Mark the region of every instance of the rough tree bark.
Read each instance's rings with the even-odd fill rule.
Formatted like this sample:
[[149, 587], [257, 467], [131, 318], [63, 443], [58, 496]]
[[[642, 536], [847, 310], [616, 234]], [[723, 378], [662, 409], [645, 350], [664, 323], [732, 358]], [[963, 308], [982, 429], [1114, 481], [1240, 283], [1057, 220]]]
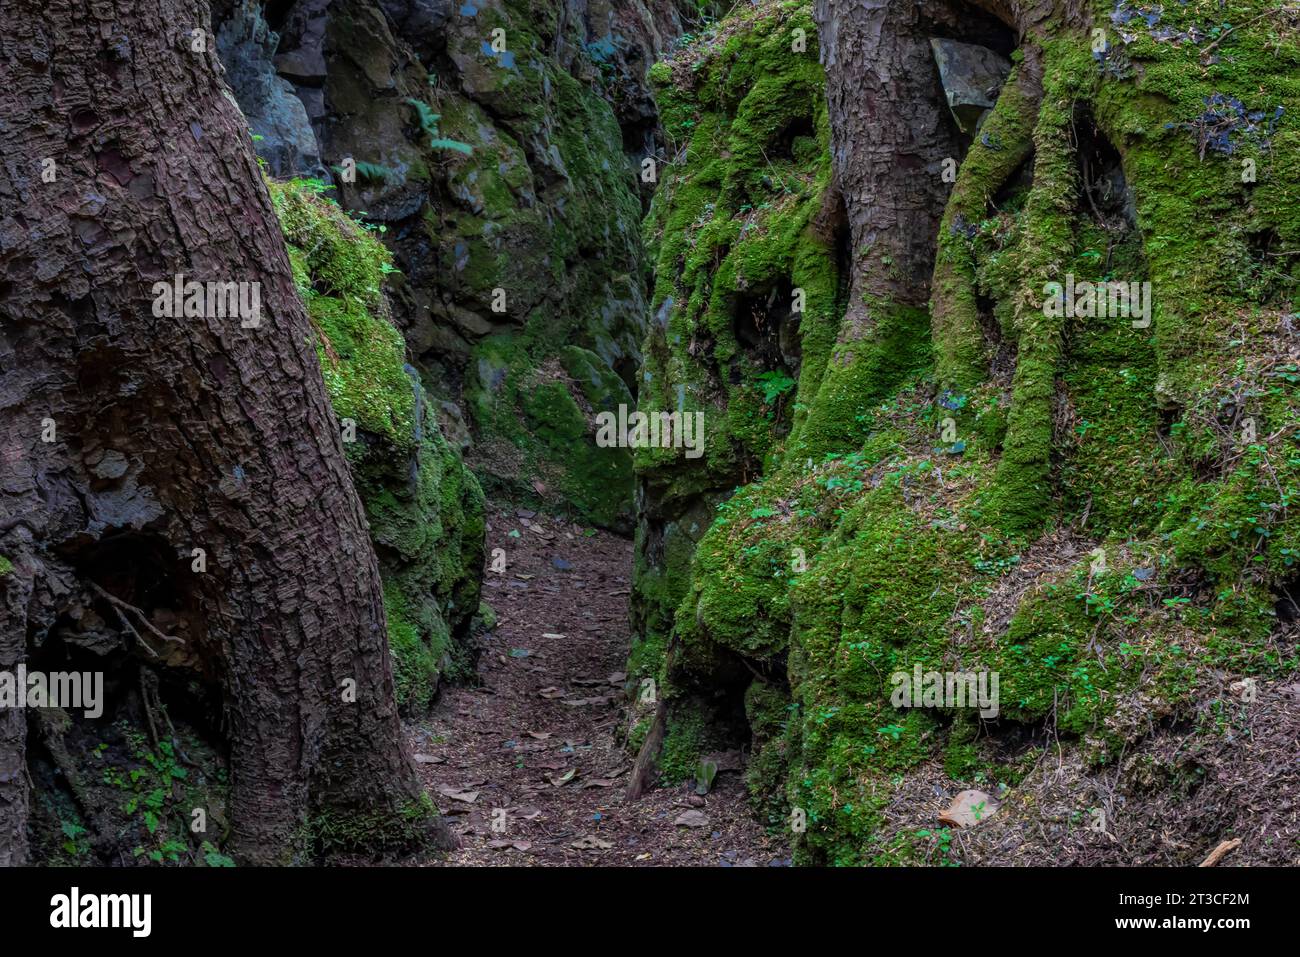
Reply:
[[819, 30], [831, 124], [833, 168], [852, 237], [852, 281], [845, 327], [852, 330], [869, 321], [871, 303], [894, 303], [916, 307], [924, 306], [934, 254], [933, 242], [948, 190], [939, 174], [943, 158], [957, 156], [958, 146], [952, 124], [944, 119], [946, 110], [928, 42], [928, 25], [948, 17], [945, 5], [934, 0], [817, 0], [813, 7]]
[[815, 0], [813, 8], [820, 36], [832, 135], [832, 160], [836, 185], [844, 205], [852, 240], [852, 284], [844, 328], [851, 336], [870, 323], [871, 307], [886, 304], [925, 308], [935, 255], [935, 239], [951, 187], [941, 176], [944, 158], [959, 158], [964, 149], [949, 114], [929, 42], [931, 36], [959, 37], [971, 43], [993, 45], [1000, 21], [1011, 27], [1013, 19], [1000, 0], [984, 0], [970, 8], [952, 0]]
[[[15, 567], [0, 583], [0, 669], [20, 661], [29, 642], [49, 640], [71, 608], [94, 608], [108, 622], [130, 621], [142, 643], [162, 647], [141, 617], [103, 594], [151, 613], [164, 609], [194, 668], [223, 690], [232, 770], [231, 813], [235, 854], [248, 862], [301, 861], [312, 821], [326, 820], [361, 838], [384, 820], [432, 829], [402, 736], [394, 702], [380, 585], [362, 509], [349, 477], [304, 313], [241, 114], [221, 79], [205, 0], [10, 0], [0, 10], [0, 136], [0, 410], [0, 551]], [[180, 274], [187, 280], [260, 283], [261, 324], [246, 329], [238, 317], [155, 318], [153, 284]], [[23, 861], [26, 804], [22, 712], [0, 714], [0, 864]], [[193, 571], [192, 549], [205, 550], [206, 572]], [[355, 704], [344, 698], [355, 681]]]

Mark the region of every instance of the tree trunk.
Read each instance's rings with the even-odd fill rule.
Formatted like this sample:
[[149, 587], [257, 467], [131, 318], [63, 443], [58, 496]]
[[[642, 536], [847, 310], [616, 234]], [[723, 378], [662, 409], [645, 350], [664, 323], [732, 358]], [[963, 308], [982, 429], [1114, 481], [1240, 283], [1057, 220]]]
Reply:
[[[314, 824], [364, 841], [373, 827], [430, 820], [402, 738], [395, 705], [376, 562], [319, 371], [310, 324], [295, 291], [286, 252], [252, 152], [245, 121], [222, 81], [205, 0], [125, 0], [87, 4], [66, 0], [13, 0], [0, 9], [0, 69], [5, 163], [0, 175], [0, 399], [7, 425], [0, 449], [0, 551], [15, 567], [0, 580], [0, 668], [8, 668], [75, 606], [89, 607], [157, 652], [165, 647], [140, 609], [167, 609], [191, 666], [222, 689], [231, 754], [233, 839], [237, 856], [248, 862], [301, 861]], [[179, 275], [186, 281], [247, 283], [260, 291], [260, 322], [251, 315], [157, 317], [154, 285]], [[25, 798], [21, 712], [0, 717], [0, 862], [23, 860]]]
[[935, 0], [816, 0], [814, 10], [820, 35], [832, 134], [832, 161], [837, 185], [845, 207], [852, 240], [852, 275], [846, 329], [856, 331], [878, 305], [924, 306], [933, 262], [933, 242], [948, 190], [940, 175], [943, 158], [957, 156], [958, 146], [938, 81], [927, 37], [928, 24], [947, 17], [946, 9]]

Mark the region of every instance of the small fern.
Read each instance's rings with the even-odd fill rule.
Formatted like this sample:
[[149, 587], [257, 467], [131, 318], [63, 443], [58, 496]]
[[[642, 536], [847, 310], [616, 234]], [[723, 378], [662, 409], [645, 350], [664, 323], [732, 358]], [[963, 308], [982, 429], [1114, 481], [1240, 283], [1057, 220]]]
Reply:
[[388, 166], [361, 161], [355, 163], [355, 170], [358, 178], [365, 182], [377, 184], [389, 182], [395, 171]]
[[453, 150], [468, 155], [472, 154], [472, 147], [466, 143], [441, 137], [438, 125], [440, 114], [435, 113], [427, 103], [413, 98], [409, 98], [405, 101], [414, 108], [417, 114], [421, 130], [429, 137], [428, 148], [435, 150]]

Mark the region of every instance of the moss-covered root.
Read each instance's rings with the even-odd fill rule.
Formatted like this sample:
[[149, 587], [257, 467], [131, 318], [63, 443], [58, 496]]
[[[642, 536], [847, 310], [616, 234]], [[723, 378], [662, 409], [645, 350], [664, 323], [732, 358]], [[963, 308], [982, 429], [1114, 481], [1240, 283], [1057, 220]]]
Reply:
[[1034, 133], [1035, 167], [1034, 183], [1027, 202], [1021, 269], [1024, 284], [1014, 302], [1014, 324], [1018, 353], [1007, 432], [989, 503], [999, 523], [1011, 533], [1026, 532], [1040, 526], [1045, 518], [1050, 490], [1053, 407], [1056, 373], [1060, 361], [1063, 311], [1044, 302], [1046, 283], [1061, 281], [1073, 250], [1073, 216], [1078, 192], [1075, 156], [1071, 133], [1075, 93], [1063, 68], [1057, 76], [1050, 77]]
[[1036, 55], [1018, 65], [1002, 89], [996, 105], [982, 126], [981, 133], [962, 163], [941, 224], [932, 287], [932, 328], [937, 380], [942, 388], [963, 395], [986, 377], [987, 364], [976, 294], [976, 266], [967, 230], [987, 214], [989, 199], [1000, 189], [1032, 153], [1034, 124], [1042, 97], [1040, 60]]

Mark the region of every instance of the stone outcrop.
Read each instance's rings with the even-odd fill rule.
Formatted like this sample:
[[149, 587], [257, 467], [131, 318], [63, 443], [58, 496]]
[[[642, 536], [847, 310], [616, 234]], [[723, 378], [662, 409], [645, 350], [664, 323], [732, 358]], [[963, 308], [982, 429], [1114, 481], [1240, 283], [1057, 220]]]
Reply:
[[[230, 79], [253, 124], [279, 130], [285, 116], [307, 117], [340, 203], [374, 227], [394, 256], [393, 314], [449, 434], [473, 437], [465, 453], [490, 490], [569, 507], [581, 519], [620, 528], [631, 528], [630, 454], [594, 446], [593, 414], [632, 402], [647, 311], [640, 220], [651, 185], [639, 182], [640, 161], [656, 154], [656, 115], [646, 78], [650, 65], [681, 28], [675, 7], [663, 0], [577, 3], [566, 0], [531, 4], [517, 0], [298, 0], [267, 25], [249, 26], [243, 6], [228, 13], [218, 32], [255, 35], [257, 43], [231, 44]], [[276, 175], [319, 175], [278, 137], [259, 140], [259, 149]], [[302, 110], [283, 105], [285, 89], [291, 89]]]
[[996, 52], [985, 47], [949, 39], [931, 38], [930, 43], [948, 106], [960, 129], [968, 135], [974, 135], [987, 112], [994, 106], [999, 91], [1011, 68], [1011, 62]]

